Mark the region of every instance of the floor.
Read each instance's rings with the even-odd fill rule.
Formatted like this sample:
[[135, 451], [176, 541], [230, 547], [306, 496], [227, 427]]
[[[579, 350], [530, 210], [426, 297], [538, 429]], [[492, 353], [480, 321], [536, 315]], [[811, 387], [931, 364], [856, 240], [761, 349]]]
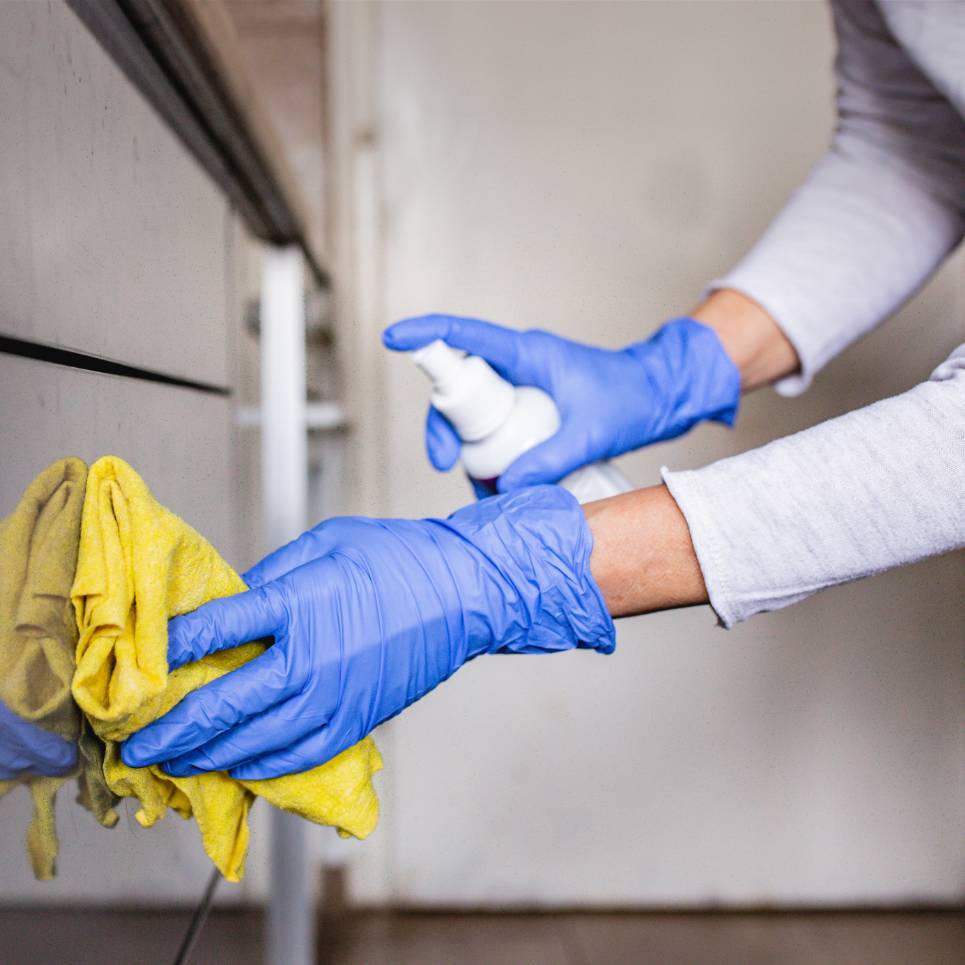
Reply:
[[[371, 912], [345, 915], [335, 927], [323, 925], [321, 965], [500, 965], [604, 965], [630, 963], [645, 965], [772, 965], [962, 965], [965, 961], [965, 912], [735, 914], [454, 914]], [[173, 960], [189, 916], [174, 912], [107, 912], [0, 909], [0, 957], [5, 965], [38, 965], [69, 962], [73, 965], [167, 965]], [[254, 965], [261, 962], [260, 914], [242, 911], [215, 911], [190, 959], [191, 965]]]

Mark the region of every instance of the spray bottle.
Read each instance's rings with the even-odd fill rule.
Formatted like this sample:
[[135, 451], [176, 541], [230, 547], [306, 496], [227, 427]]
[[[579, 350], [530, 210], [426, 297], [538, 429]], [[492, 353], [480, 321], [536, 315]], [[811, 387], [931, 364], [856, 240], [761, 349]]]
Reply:
[[[495, 495], [497, 479], [517, 457], [552, 436], [559, 429], [560, 417], [555, 402], [547, 393], [536, 387], [516, 387], [501, 377], [480, 357], [467, 355], [438, 340], [412, 353], [413, 360], [430, 378], [432, 385], [431, 402], [450, 422], [462, 441], [462, 461], [467, 474]], [[618, 494], [634, 488], [624, 475], [608, 462], [600, 462], [578, 469], [560, 481], [582, 504]]]

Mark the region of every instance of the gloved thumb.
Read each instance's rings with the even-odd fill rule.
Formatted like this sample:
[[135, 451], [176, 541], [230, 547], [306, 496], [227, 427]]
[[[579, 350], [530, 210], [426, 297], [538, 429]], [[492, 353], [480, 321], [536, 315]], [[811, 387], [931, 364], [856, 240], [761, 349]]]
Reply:
[[425, 436], [426, 448], [429, 460], [435, 469], [442, 472], [449, 471], [456, 463], [460, 455], [461, 443], [459, 437], [449, 421], [436, 409], [430, 406], [426, 419]]
[[517, 458], [499, 478], [496, 486], [501, 494], [519, 488], [547, 483], [556, 483], [587, 461], [576, 454], [566, 432], [562, 429], [549, 439], [529, 450]]

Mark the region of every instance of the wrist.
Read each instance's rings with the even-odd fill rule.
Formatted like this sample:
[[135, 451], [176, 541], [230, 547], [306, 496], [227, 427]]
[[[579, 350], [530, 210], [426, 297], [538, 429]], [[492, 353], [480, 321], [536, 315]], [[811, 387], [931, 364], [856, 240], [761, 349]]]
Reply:
[[611, 616], [618, 617], [707, 603], [707, 593], [686, 520], [667, 488], [659, 485], [588, 504], [583, 507], [593, 541], [591, 570]]
[[796, 350], [776, 321], [762, 306], [740, 292], [730, 289], [720, 289], [711, 293], [693, 313], [692, 318], [716, 332], [723, 348], [740, 373], [741, 388], [746, 392], [798, 371], [800, 366]]

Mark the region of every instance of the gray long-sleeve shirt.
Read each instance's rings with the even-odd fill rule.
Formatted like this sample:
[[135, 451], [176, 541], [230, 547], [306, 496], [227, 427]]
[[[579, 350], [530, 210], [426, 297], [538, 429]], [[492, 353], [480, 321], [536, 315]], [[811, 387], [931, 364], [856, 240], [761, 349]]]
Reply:
[[[831, 0], [837, 34], [838, 123], [830, 149], [749, 254], [711, 288], [735, 288], [763, 306], [780, 325], [799, 353], [801, 372], [776, 384], [777, 391], [790, 395], [804, 391], [817, 369], [900, 307], [965, 236], [965, 2]], [[763, 447], [691, 472], [664, 472], [664, 479], [688, 522], [713, 607], [726, 627], [754, 614], [792, 604], [821, 589], [965, 545], [965, 343], [922, 384], [905, 393]]]

